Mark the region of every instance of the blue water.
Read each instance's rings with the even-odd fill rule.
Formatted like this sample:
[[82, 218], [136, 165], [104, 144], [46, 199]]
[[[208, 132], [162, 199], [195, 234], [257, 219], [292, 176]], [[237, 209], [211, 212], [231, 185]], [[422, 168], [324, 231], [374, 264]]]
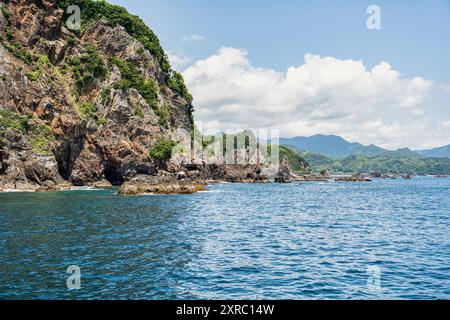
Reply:
[[[450, 179], [417, 178], [413, 180], [380, 180], [370, 183], [297, 183], [286, 185], [221, 184], [210, 186], [209, 191], [192, 195], [125, 197], [115, 195], [116, 190], [76, 191], [47, 194], [0, 194], [0, 299], [218, 299], [222, 298], [237, 299], [450, 299]], [[81, 267], [81, 290], [69, 291], [66, 286], [67, 268], [70, 264]], [[368, 268], [378, 268], [379, 285], [368, 287]]]

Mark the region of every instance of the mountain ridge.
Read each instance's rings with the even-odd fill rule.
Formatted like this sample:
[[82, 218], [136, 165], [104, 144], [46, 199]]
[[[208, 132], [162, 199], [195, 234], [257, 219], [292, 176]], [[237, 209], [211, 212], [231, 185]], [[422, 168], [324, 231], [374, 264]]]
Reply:
[[309, 137], [301, 136], [290, 138], [280, 138], [279, 143], [282, 145], [292, 146], [300, 150], [310, 152], [321, 153], [327, 156], [342, 160], [347, 157], [354, 155], [361, 155], [370, 157], [377, 156], [427, 157], [446, 158], [450, 158], [450, 145], [437, 148], [422, 150], [412, 150], [408, 148], [402, 148], [395, 150], [388, 150], [380, 147], [373, 144], [369, 145], [364, 145], [357, 142], [350, 142], [339, 136], [335, 135], [330, 135], [318, 134]]

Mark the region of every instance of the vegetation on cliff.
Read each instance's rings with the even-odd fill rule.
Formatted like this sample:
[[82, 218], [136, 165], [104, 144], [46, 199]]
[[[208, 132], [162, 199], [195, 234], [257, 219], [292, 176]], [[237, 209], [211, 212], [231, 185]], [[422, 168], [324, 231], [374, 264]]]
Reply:
[[101, 125], [106, 123], [107, 119], [103, 117], [98, 114], [98, 107], [94, 104], [90, 102], [85, 102], [78, 106], [78, 108], [79, 112], [85, 117], [93, 119], [97, 125]]
[[[105, 1], [81, 0], [64, 0], [58, 2], [58, 6], [65, 10], [72, 5], [76, 5], [80, 7], [82, 19], [82, 29], [94, 21], [104, 20], [112, 27], [119, 25], [125, 28], [127, 33], [139, 41], [152, 54], [156, 57], [160, 65], [166, 76], [166, 80], [169, 87], [188, 100], [191, 105], [192, 97], [189, 93], [186, 87], [182, 75], [172, 69], [169, 63], [168, 58], [161, 46], [158, 38], [150, 28], [137, 16], [130, 14], [125, 8], [115, 5], [110, 4]], [[69, 18], [67, 12], [63, 18]]]
[[[149, 50], [152, 54], [156, 56], [162, 68], [165, 72], [169, 72], [171, 70], [170, 65], [157, 37], [151, 29], [137, 16], [129, 14], [125, 8], [115, 5], [110, 4], [105, 1], [81, 0], [63, 0], [58, 2], [58, 6], [64, 10], [73, 5], [80, 7], [82, 19], [82, 28], [85, 28], [90, 23], [94, 21], [104, 20], [112, 27], [119, 25], [123, 26], [129, 34], [135, 38], [143, 44], [145, 48]], [[66, 13], [64, 17], [66, 19], [71, 15]]]
[[8, 36], [5, 40], [1, 35], [0, 37], [0, 43], [7, 49], [15, 56], [20, 59], [25, 63], [29, 65], [33, 64], [32, 63], [32, 55], [19, 43], [14, 41], [12, 36]]
[[4, 136], [7, 130], [16, 131], [20, 132], [20, 135], [26, 135], [29, 143], [34, 154], [41, 155], [48, 155], [52, 153], [52, 142], [54, 139], [51, 128], [43, 123], [35, 123], [31, 115], [22, 116], [18, 114], [5, 109], [0, 108], [0, 139], [5, 140]]
[[417, 156], [388, 155], [376, 156], [372, 157], [360, 155], [353, 155], [340, 160], [332, 158], [320, 153], [304, 152], [299, 152], [312, 166], [314, 172], [319, 172], [323, 170], [336, 174], [342, 173], [346, 174], [353, 173], [367, 173], [378, 172], [384, 174], [399, 174], [446, 175], [450, 174], [450, 158], [428, 158]]
[[160, 139], [149, 152], [150, 156], [161, 161], [166, 161], [170, 159], [172, 154], [172, 151], [176, 144], [174, 141], [170, 140]]
[[366, 173], [374, 172], [387, 173], [410, 174], [417, 174], [446, 175], [450, 174], [450, 158], [431, 158], [409, 157], [400, 157], [378, 156], [374, 157], [358, 156], [351, 156], [341, 160], [342, 167], [344, 172], [368, 172]]
[[[29, 189], [58, 184], [65, 180], [77, 186], [94, 184], [104, 179], [115, 185], [131, 180], [138, 173], [155, 176], [170, 156], [174, 142], [169, 140], [174, 130], [193, 130], [192, 97], [189, 93], [180, 74], [172, 70], [155, 34], [138, 17], [131, 15], [123, 8], [104, 2], [88, 0], [59, 1], [19, 0], [0, 1], [0, 57], [0, 95], [1, 99], [0, 114], [0, 187]], [[78, 31], [69, 31], [65, 22], [70, 14], [66, 12], [68, 7], [78, 5], [81, 10], [82, 28]]]
[[8, 110], [7, 110], [0, 108], [0, 135], [3, 135], [6, 130], [6, 129], [17, 130], [21, 131], [22, 133], [26, 133], [30, 128], [30, 127], [28, 123], [30, 119], [30, 116], [22, 116]]
[[[261, 162], [271, 162], [271, 157], [275, 156], [272, 151], [274, 150], [275, 146], [274, 144], [267, 144], [260, 141], [252, 130], [245, 130], [233, 134], [227, 133], [220, 133], [216, 135], [202, 136], [200, 132], [196, 132], [196, 136], [200, 138], [198, 142], [201, 142], [203, 148], [212, 152], [221, 147], [222, 147], [222, 155], [225, 157], [235, 157], [240, 151], [245, 150], [246, 158], [253, 158], [253, 161], [256, 161], [256, 152], [259, 152], [259, 157]], [[286, 146], [278, 146], [279, 150], [278, 159], [280, 163], [284, 160], [288, 161], [293, 171], [300, 173], [308, 173], [311, 171], [311, 167], [308, 162], [304, 159], [296, 149]], [[228, 158], [227, 161], [233, 160]], [[242, 157], [242, 152], [240, 154]]]
[[33, 154], [41, 155], [52, 155], [52, 144], [54, 137], [52, 133], [52, 129], [48, 126], [44, 124], [40, 124], [38, 125], [32, 125], [30, 135], [29, 133], [28, 139], [32, 147]]
[[77, 92], [77, 96], [81, 96], [84, 92], [94, 80], [103, 80], [107, 74], [107, 70], [106, 65], [98, 51], [95, 46], [90, 45], [86, 49], [84, 54], [80, 57], [75, 57], [70, 60], [69, 63], [72, 68], [72, 73], [75, 79], [75, 83]]
[[136, 66], [131, 62], [126, 61], [117, 57], [110, 57], [110, 63], [118, 67], [121, 73], [123, 79], [115, 85], [116, 89], [126, 90], [130, 88], [133, 88], [137, 90], [149, 105], [153, 109], [157, 110], [158, 104], [156, 88], [155, 83], [151, 80], [145, 80], [138, 70]]
[[280, 146], [279, 149], [280, 155], [280, 159], [284, 159], [288, 161], [291, 166], [292, 170], [297, 173], [310, 173], [311, 171], [311, 167], [309, 163], [301, 156], [299, 152], [292, 148], [291, 148], [284, 146]]

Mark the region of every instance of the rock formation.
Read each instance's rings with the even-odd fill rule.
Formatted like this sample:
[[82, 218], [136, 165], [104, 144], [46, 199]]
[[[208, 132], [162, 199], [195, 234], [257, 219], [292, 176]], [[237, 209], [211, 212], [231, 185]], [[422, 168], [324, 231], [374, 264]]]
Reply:
[[[113, 185], [120, 185], [139, 175], [155, 175], [166, 166], [165, 160], [152, 157], [149, 153], [158, 141], [170, 141], [171, 133], [176, 129], [192, 130], [192, 98], [188, 93], [179, 74], [171, 70], [156, 37], [138, 18], [130, 15], [124, 9], [102, 2], [95, 4], [87, 0], [71, 1], [81, 6], [83, 23], [81, 31], [71, 31], [66, 26], [64, 1], [46, 0], [9, 0], [0, 3], [0, 188], [11, 189], [51, 190], [67, 183], [78, 186], [92, 185], [106, 180]], [[104, 14], [101, 20], [87, 17], [90, 5], [99, 7]], [[120, 18], [107, 16], [120, 11]], [[130, 31], [117, 22], [125, 21]], [[135, 24], [141, 29], [133, 34]]]
[[372, 180], [368, 178], [361, 174], [356, 174], [349, 177], [340, 177], [335, 179], [335, 181], [340, 182], [371, 182]]
[[278, 171], [275, 177], [275, 182], [282, 183], [287, 183], [291, 182], [291, 176], [292, 170], [288, 161], [284, 159], [283, 159], [280, 164]]
[[[187, 144], [203, 145], [203, 141], [192, 139], [194, 134], [192, 97], [189, 93], [180, 74], [172, 70], [156, 36], [138, 17], [130, 15], [125, 9], [103, 1], [83, 0], [0, 0], [0, 190], [54, 191], [75, 186], [121, 186], [119, 194], [162, 193], [188, 193], [201, 190], [206, 182], [216, 180], [234, 182], [267, 183], [274, 178], [279, 182], [288, 182], [293, 178], [291, 165], [308, 172], [311, 168], [307, 162], [288, 148], [282, 147], [283, 161], [277, 174], [274, 163], [266, 160], [259, 149], [251, 154], [246, 146], [232, 151], [237, 164], [225, 164], [216, 157], [221, 156], [224, 146], [218, 140], [205, 150], [184, 152], [181, 156], [172, 154], [173, 147], [184, 139]], [[70, 30], [68, 6], [79, 6], [81, 14], [80, 30]], [[247, 165], [240, 162], [241, 158], [249, 158]], [[184, 138], [178, 138], [177, 132], [184, 132]], [[254, 136], [252, 141], [255, 146], [257, 141]], [[202, 161], [192, 161], [192, 156]]]

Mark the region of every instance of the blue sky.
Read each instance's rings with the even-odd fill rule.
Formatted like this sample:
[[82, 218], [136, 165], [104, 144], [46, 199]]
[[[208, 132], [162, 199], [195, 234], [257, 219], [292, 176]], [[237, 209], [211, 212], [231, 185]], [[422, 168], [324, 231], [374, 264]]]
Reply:
[[[412, 1], [336, 1], [312, 1], [284, 0], [280, 1], [252, 0], [241, 1], [233, 0], [221, 1], [199, 0], [147, 0], [143, 1], [119, 0], [111, 0], [110, 2], [122, 5], [145, 20], [158, 35], [164, 48], [182, 52], [195, 59], [207, 57], [223, 46], [246, 48], [249, 52], [253, 63], [259, 66], [283, 70], [290, 66], [299, 64], [303, 59], [303, 54], [309, 52], [343, 58], [361, 59], [370, 67], [382, 60], [389, 61], [393, 67], [410, 76], [419, 75], [450, 84], [450, 0]], [[382, 31], [369, 31], [366, 27], [366, 8], [371, 4], [376, 4], [381, 8], [382, 18]], [[206, 37], [206, 41], [181, 42], [182, 37], [194, 34]]]
[[[124, 6], [132, 13], [137, 14], [156, 32], [165, 50], [178, 58], [177, 68], [182, 70], [197, 101], [197, 119], [220, 126], [279, 126], [284, 128], [284, 136], [305, 135], [317, 133], [339, 134], [350, 140], [366, 143], [377, 143], [389, 148], [404, 146], [418, 148], [450, 143], [450, 90], [450, 0], [412, 1], [397, 0], [393, 1], [333, 1], [327, 0], [315, 1], [283, 0], [279, 1], [249, 0], [245, 1], [173, 0], [148, 0], [144, 1], [110, 0], [109, 2]], [[196, 62], [203, 61], [214, 69], [212, 57], [226, 61], [235, 60], [230, 66], [250, 75], [263, 68], [265, 76], [272, 73], [286, 74], [289, 67], [299, 67], [305, 64], [305, 53], [337, 59], [330, 63], [330, 74], [334, 75], [333, 70], [347, 71], [337, 66], [344, 60], [361, 61], [368, 71], [382, 62], [387, 62], [400, 78], [394, 83], [400, 95], [402, 89], [412, 94], [397, 102], [387, 97], [379, 100], [385, 103], [411, 105], [408, 114], [402, 109], [395, 110], [386, 107], [384, 113], [380, 113], [381, 103], [372, 107], [379, 110], [356, 117], [341, 114], [339, 122], [321, 121], [336, 113], [329, 108], [320, 109], [324, 105], [317, 105], [313, 116], [309, 116], [307, 122], [299, 121], [286, 125], [279, 123], [239, 121], [219, 111], [232, 106], [237, 110], [248, 108], [246, 104], [231, 92], [227, 97], [228, 105], [216, 108], [211, 104], [225, 98], [207, 96], [206, 86], [200, 87], [201, 83], [208, 84], [218, 76], [208, 79], [200, 78], [200, 66], [195, 66]], [[368, 30], [366, 26], [367, 15], [366, 10], [371, 3], [381, 8], [381, 30]], [[352, 130], [343, 121], [364, 121], [380, 130], [392, 131], [391, 136]], [[439, 127], [441, 131], [418, 140], [413, 127], [425, 122], [423, 130]], [[416, 77], [432, 82], [431, 86], [406, 85]], [[342, 96], [330, 98], [328, 93], [318, 90], [330, 100], [325, 105], [342, 103]], [[277, 77], [273, 77], [274, 83], [287, 87]], [[231, 48], [242, 51], [218, 51], [222, 48]], [[294, 110], [303, 111], [309, 107], [304, 105]], [[355, 92], [352, 87], [344, 87], [349, 92]], [[248, 84], [244, 83], [239, 89], [244, 90]], [[317, 96], [315, 100], [323, 100], [324, 96]], [[349, 72], [355, 69], [354, 65], [349, 67]], [[227, 87], [222, 82], [216, 86]], [[413, 114], [415, 119], [405, 119]], [[342, 81], [335, 86], [342, 87]]]

